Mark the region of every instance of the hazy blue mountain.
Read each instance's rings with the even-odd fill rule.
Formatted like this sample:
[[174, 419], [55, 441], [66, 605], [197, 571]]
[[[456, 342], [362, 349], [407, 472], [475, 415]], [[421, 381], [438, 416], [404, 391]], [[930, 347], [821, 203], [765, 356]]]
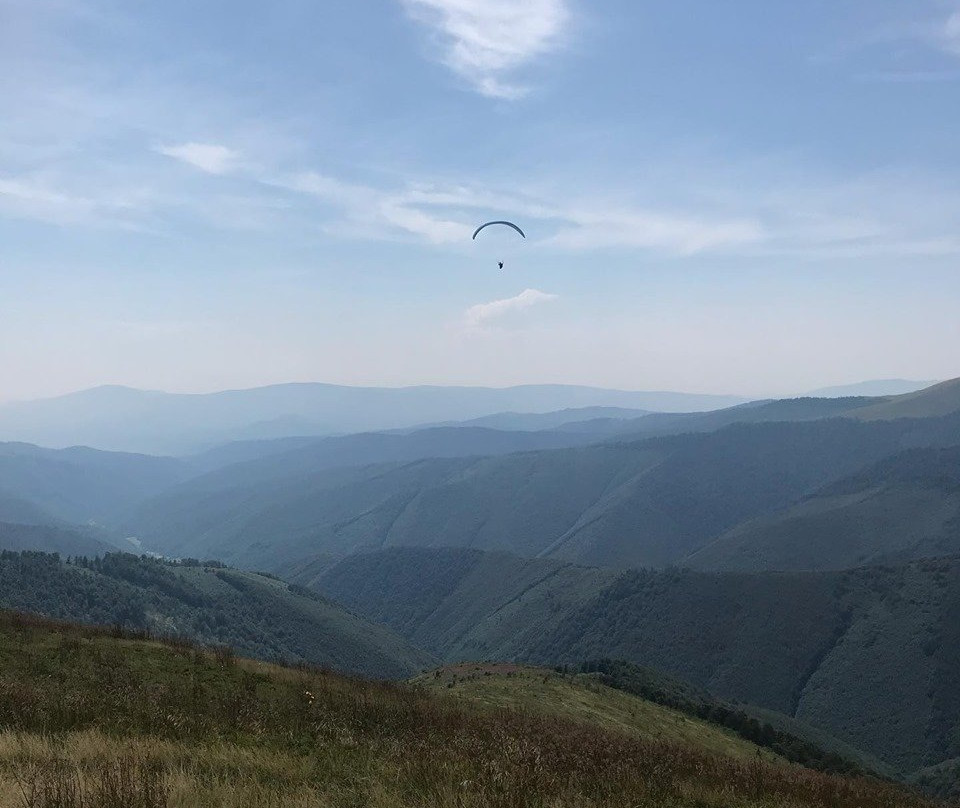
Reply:
[[479, 427], [500, 430], [533, 431], [568, 428], [573, 424], [585, 424], [597, 421], [622, 421], [639, 418], [651, 413], [645, 410], [605, 406], [572, 408], [551, 412], [539, 413], [503, 412], [464, 421], [432, 425], [431, 426]]
[[882, 379], [822, 388], [808, 392], [806, 396], [813, 397], [834, 398], [860, 396], [877, 397], [897, 396], [918, 391], [936, 384], [934, 380], [921, 381], [898, 379]]
[[[143, 505], [130, 520], [129, 529], [151, 548], [172, 554], [217, 557], [239, 565], [279, 570], [318, 557], [333, 557], [386, 546], [462, 546], [611, 567], [660, 566], [677, 563], [740, 524], [790, 506], [823, 487], [911, 446], [942, 446], [960, 443], [960, 415], [947, 418], [867, 422], [850, 419], [739, 424], [714, 432], [481, 457], [432, 458], [352, 469], [323, 468], [328, 458], [311, 456], [312, 446], [285, 454], [226, 468], [187, 483]], [[554, 433], [492, 433], [499, 436], [550, 435]]]
[[250, 484], [307, 474], [326, 469], [422, 459], [504, 454], [581, 445], [599, 440], [600, 436], [584, 433], [543, 431], [526, 432], [464, 426], [460, 427], [435, 427], [406, 432], [375, 432], [323, 438], [291, 438], [230, 444], [187, 458], [193, 467], [211, 469], [214, 473], [197, 481], [197, 485], [225, 487], [239, 483]]
[[280, 455], [290, 451], [314, 445], [328, 438], [314, 436], [293, 436], [281, 438], [254, 440], [239, 440], [226, 443], [184, 458], [201, 474], [236, 464], [257, 460], [274, 455]]
[[[612, 425], [619, 439], [694, 433], [710, 432], [735, 424], [811, 421], [840, 417], [851, 417], [862, 409], [886, 402], [887, 398], [852, 397], [848, 398], [809, 398], [802, 398], [749, 402], [744, 404], [704, 413], [654, 413], [635, 419], [619, 421]], [[569, 423], [562, 428], [576, 431], [587, 431], [588, 424]]]
[[890, 420], [900, 418], [920, 418], [942, 416], [960, 411], [960, 379], [952, 379], [915, 392], [894, 397], [885, 402], [861, 409], [855, 415], [859, 418], [877, 420]]
[[906, 772], [960, 756], [960, 741], [954, 729], [960, 724], [960, 558], [924, 561], [902, 566], [824, 573], [706, 574], [682, 570], [625, 572], [621, 576], [545, 560], [512, 559], [469, 550], [405, 548], [351, 556], [316, 576], [307, 573], [304, 578], [321, 592], [423, 644], [450, 661], [496, 658], [547, 664], [579, 662], [591, 658], [621, 658], [667, 672], [723, 696], [774, 709], [818, 727]]
[[8, 493], [0, 489], [0, 522], [4, 522], [29, 525], [53, 525], [60, 521], [34, 502]]
[[0, 443], [0, 513], [8, 522], [45, 523], [53, 521], [111, 523], [125, 511], [194, 473], [186, 463], [170, 458], [99, 451], [81, 447], [53, 450], [22, 443]]
[[77, 530], [63, 528], [49, 525], [17, 524], [0, 521], [0, 550], [21, 551], [40, 551], [50, 553], [58, 553], [63, 556], [95, 556], [117, 551], [117, 547]]
[[742, 402], [738, 397], [658, 392], [635, 392], [562, 385], [532, 385], [507, 388], [456, 387], [363, 388], [321, 384], [284, 384], [246, 390], [228, 391], [201, 395], [173, 394], [120, 387], [101, 387], [51, 399], [0, 405], [0, 439], [58, 447], [82, 444], [105, 449], [163, 454], [186, 454], [235, 440], [346, 433], [411, 427], [417, 424], [458, 421], [509, 411], [535, 413], [594, 406], [663, 411], [707, 410]]
[[944, 449], [915, 449], [885, 459], [870, 468], [828, 486], [787, 509], [741, 524], [690, 556], [683, 564], [700, 569], [725, 570], [808, 570], [841, 569], [868, 564], [891, 563], [960, 553], [960, 446]]

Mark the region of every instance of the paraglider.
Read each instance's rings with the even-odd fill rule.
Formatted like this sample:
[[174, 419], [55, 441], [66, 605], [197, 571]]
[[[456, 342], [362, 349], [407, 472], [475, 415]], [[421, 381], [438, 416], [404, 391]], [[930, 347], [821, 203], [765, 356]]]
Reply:
[[512, 228], [523, 237], [525, 238], [525, 235], [519, 226], [511, 222], [498, 220], [499, 221], [490, 221], [479, 226], [474, 232], [472, 238], [475, 240], [480, 232], [486, 228], [493, 225], [503, 225]]
[[[480, 232], [486, 228], [493, 225], [501, 225], [511, 228], [521, 235], [521, 237], [526, 238], [525, 234], [521, 228], [512, 222], [501, 220], [493, 221], [487, 222], [479, 226], [473, 233], [472, 239], [475, 240]], [[501, 271], [504, 265], [504, 261], [498, 261], [498, 266]]]

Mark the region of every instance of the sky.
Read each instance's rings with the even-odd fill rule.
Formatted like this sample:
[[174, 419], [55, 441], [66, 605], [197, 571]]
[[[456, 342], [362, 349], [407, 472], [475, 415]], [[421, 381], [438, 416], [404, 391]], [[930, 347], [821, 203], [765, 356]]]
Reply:
[[[869, 378], [943, 379], [960, 376], [960, 3], [944, 0], [642, 0], [270, 0], [164, 0], [0, 0], [0, 401], [47, 396], [107, 383], [191, 393], [299, 380], [369, 385], [574, 383], [631, 389], [779, 396]], [[490, 218], [516, 220], [528, 236], [490, 227], [473, 242], [473, 228]]]

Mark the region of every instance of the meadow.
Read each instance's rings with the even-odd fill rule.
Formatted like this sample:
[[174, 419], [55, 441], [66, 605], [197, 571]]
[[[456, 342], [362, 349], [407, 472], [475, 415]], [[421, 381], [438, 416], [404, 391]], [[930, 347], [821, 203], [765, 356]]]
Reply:
[[602, 725], [521, 709], [464, 703], [419, 687], [361, 680], [307, 667], [287, 668], [237, 658], [226, 648], [207, 650], [173, 639], [164, 640], [7, 614], [0, 617], [0, 808], [226, 808], [284, 806], [299, 808], [400, 808], [602, 808], [801, 808], [932, 808], [935, 803], [877, 779], [830, 776], [787, 763], [718, 754], [692, 740], [682, 744], [650, 739]]

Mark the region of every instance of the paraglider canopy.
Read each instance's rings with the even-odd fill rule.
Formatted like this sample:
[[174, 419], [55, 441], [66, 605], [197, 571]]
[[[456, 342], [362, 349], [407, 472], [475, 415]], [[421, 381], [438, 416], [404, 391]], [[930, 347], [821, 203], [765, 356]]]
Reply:
[[472, 238], [476, 239], [477, 236], [483, 229], [492, 225], [501, 225], [509, 227], [513, 229], [517, 232], [524, 238], [526, 238], [524, 233], [518, 225], [508, 221], [499, 220], [497, 221], [491, 221], [483, 224], [478, 227], [473, 234]]

